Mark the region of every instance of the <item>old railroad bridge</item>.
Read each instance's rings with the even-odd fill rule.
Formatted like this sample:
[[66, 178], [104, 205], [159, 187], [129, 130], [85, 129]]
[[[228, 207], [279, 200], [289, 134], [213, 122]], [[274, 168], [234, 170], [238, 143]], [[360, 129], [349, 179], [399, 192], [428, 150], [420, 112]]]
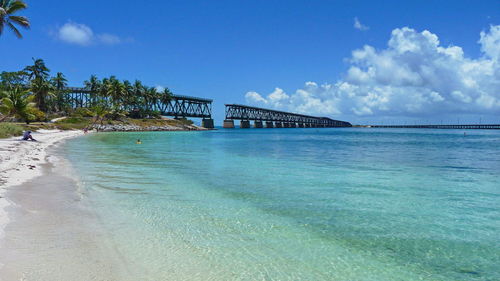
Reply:
[[[292, 113], [249, 106], [232, 104], [226, 106], [226, 119], [224, 122], [224, 128], [234, 128], [234, 120], [241, 120], [240, 128], [250, 128], [250, 120], [254, 121], [255, 128], [263, 128], [265, 123], [265, 127], [270, 128], [292, 128], [299, 127], [303, 128], [312, 127], [351, 127], [350, 123], [331, 119], [324, 117], [318, 117]], [[195, 118], [202, 118], [202, 126], [206, 128], [214, 128], [214, 121], [212, 118], [212, 104], [213, 100], [209, 99], [187, 96], [177, 95], [173, 95], [169, 101], [156, 101], [154, 104], [148, 105], [148, 109], [159, 111], [161, 115], [182, 118], [190, 117]], [[72, 87], [68, 87], [64, 89], [67, 99], [73, 108], [86, 108], [94, 106], [97, 102], [99, 98], [96, 94], [87, 88]]]
[[[274, 110], [237, 104], [226, 104], [225, 117], [223, 128], [235, 128], [234, 120], [240, 120], [240, 128], [250, 128], [252, 120], [255, 128], [308, 128], [313, 127], [317, 128], [330, 127], [353, 127], [349, 122], [336, 120], [325, 117], [319, 117]], [[176, 118], [202, 118], [202, 126], [206, 128], [214, 128], [214, 121], [212, 118], [212, 99], [203, 98], [179, 95], [172, 95], [171, 99], [167, 101], [156, 101], [155, 103], [147, 105], [148, 109], [158, 111], [164, 116], [172, 116]], [[86, 88], [72, 87], [68, 87], [63, 90], [66, 94], [66, 98], [73, 108], [88, 108], [96, 105], [99, 99], [98, 95]], [[435, 129], [500, 129], [500, 124], [458, 124], [454, 125], [371, 125], [362, 127], [381, 128], [412, 128]]]
[[[172, 116], [176, 118], [184, 118], [189, 117], [198, 118], [202, 118], [202, 126], [206, 128], [214, 128], [214, 122], [212, 118], [212, 99], [208, 99], [181, 95], [173, 95], [169, 101], [157, 101], [153, 104], [149, 105], [147, 109], [158, 111], [164, 116]], [[73, 108], [77, 108], [81, 107], [86, 108], [94, 106], [98, 99], [97, 94], [86, 88], [68, 87], [63, 90], [66, 92], [66, 97]]]
[[351, 123], [331, 119], [326, 117], [318, 117], [267, 109], [235, 104], [226, 104], [225, 119], [223, 125], [224, 128], [234, 128], [234, 120], [240, 120], [240, 128], [250, 128], [250, 121], [254, 121], [254, 128], [265, 128], [289, 128], [330, 127], [352, 127]]

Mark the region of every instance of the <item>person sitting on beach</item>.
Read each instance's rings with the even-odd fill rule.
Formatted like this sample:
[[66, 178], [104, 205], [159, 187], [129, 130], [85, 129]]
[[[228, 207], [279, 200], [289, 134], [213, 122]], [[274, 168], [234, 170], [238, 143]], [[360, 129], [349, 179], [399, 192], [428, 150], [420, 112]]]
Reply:
[[27, 130], [29, 131], [26, 131], [24, 132], [22, 140], [26, 141], [28, 140], [35, 141], [37, 140], [33, 138], [31, 134], [31, 131]]

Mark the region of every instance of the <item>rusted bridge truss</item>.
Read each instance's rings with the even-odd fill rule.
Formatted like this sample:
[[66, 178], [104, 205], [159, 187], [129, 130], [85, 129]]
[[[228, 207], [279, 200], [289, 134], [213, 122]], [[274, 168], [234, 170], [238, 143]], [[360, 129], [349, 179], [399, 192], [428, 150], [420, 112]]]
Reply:
[[301, 127], [306, 125], [317, 127], [353, 127], [349, 122], [335, 120], [325, 117], [318, 117], [293, 113], [268, 109], [236, 104], [226, 104], [226, 120], [236, 120], [249, 121], [251, 120], [259, 122], [275, 122], [287, 124], [297, 124]]
[[[211, 104], [212, 106], [212, 100], [202, 98], [178, 95], [172, 95], [171, 100], [167, 102], [163, 102], [159, 101], [153, 104], [148, 106], [148, 109], [159, 111], [161, 115], [177, 117], [189, 117], [211, 119], [212, 111]], [[96, 105], [99, 100], [102, 99], [90, 90], [85, 88], [68, 87], [64, 89], [67, 101], [73, 108], [88, 108]]]

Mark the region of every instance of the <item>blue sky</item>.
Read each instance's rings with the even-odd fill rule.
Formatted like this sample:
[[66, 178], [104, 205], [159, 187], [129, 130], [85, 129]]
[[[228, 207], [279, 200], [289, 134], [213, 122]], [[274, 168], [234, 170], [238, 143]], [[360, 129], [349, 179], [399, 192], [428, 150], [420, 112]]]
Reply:
[[[92, 74], [103, 76], [115, 75], [121, 79], [138, 79], [149, 85], [169, 87], [174, 93], [215, 99], [214, 114], [219, 123], [223, 118], [225, 103], [243, 103], [332, 117], [360, 123], [395, 122], [450, 122], [458, 119], [475, 121], [479, 118], [499, 122], [500, 104], [500, 73], [497, 52], [500, 47], [495, 27], [500, 23], [500, 1], [492, 1], [233, 1], [34, 1], [26, 0], [30, 8], [22, 13], [31, 19], [32, 29], [24, 32], [25, 38], [19, 41], [7, 30], [0, 39], [0, 70], [17, 70], [30, 63], [32, 57], [44, 59], [53, 72], [61, 71], [67, 75], [71, 85], [78, 86]], [[434, 35], [439, 38], [438, 46], [444, 48], [458, 46], [463, 52], [463, 56], [448, 62], [449, 68], [440, 68], [443, 58], [436, 54], [435, 61], [417, 67], [424, 69], [437, 68], [436, 73], [444, 73], [473, 64], [487, 65], [491, 70], [457, 73], [449, 81], [473, 76], [472, 87], [438, 85], [451, 74], [434, 83], [428, 82], [428, 75], [410, 73], [418, 78], [384, 79], [376, 76], [365, 78], [371, 67], [378, 73], [385, 71], [378, 63], [388, 56], [393, 64], [408, 64], [399, 54], [402, 42], [433, 41]], [[418, 53], [414, 60], [423, 60], [440, 51], [436, 49]], [[366, 50], [357, 54], [364, 57], [353, 57], [354, 50]], [[481, 31], [486, 43], [479, 45]], [[390, 38], [399, 41], [388, 47]], [[373, 47], [374, 52], [362, 48], [366, 45]], [[358, 87], [348, 93], [347, 86]]]

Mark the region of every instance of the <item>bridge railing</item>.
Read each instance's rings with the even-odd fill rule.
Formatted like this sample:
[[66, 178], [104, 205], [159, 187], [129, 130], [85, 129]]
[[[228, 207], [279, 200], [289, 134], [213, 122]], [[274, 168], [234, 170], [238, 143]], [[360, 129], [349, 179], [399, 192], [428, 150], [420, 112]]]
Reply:
[[[133, 106], [137, 109], [140, 108], [145, 109], [159, 111], [161, 115], [179, 117], [189, 117], [211, 119], [212, 111], [212, 99], [208, 99], [182, 95], [172, 95], [170, 100], [166, 102], [164, 101], [157, 101], [152, 104]], [[100, 101], [111, 102], [108, 98], [99, 96], [91, 90], [86, 88], [72, 87], [67, 87], [61, 91], [66, 94], [66, 99], [72, 108], [89, 108], [96, 105]]]
[[343, 121], [335, 120], [325, 117], [319, 117], [275, 110], [256, 107], [237, 104], [226, 104], [226, 120], [246, 120], [261, 121], [274, 122], [293, 123], [333, 127], [350, 127], [351, 124]]

